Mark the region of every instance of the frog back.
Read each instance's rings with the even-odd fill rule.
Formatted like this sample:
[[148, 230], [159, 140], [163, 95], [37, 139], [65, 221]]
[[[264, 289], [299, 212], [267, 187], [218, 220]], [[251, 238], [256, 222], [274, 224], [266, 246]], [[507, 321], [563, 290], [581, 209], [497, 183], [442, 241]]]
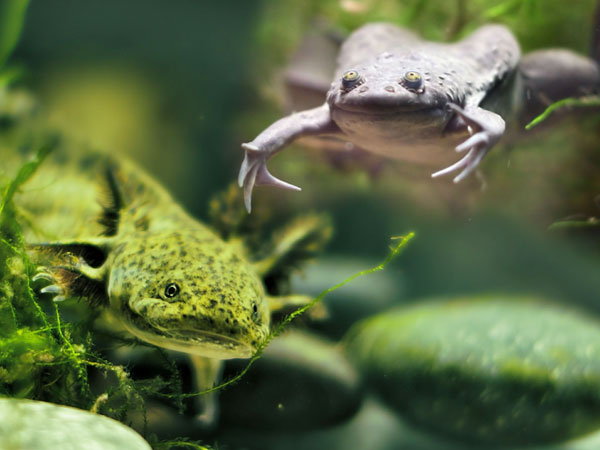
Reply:
[[[143, 206], [145, 211], [159, 210], [167, 216], [183, 214], [180, 208], [159, 184], [126, 158], [116, 158], [108, 153], [89, 149], [76, 144], [64, 141], [47, 156], [33, 176], [21, 189], [15, 198], [19, 214], [22, 219], [24, 235], [27, 241], [32, 242], [75, 240], [86, 237], [103, 235], [107, 233], [106, 217], [110, 210], [124, 206], [114, 202], [127, 202], [128, 206], [123, 217], [135, 218], [132, 209], [138, 210]], [[6, 159], [2, 177], [8, 180], [16, 174], [20, 166], [24, 164], [31, 154], [10, 150]], [[113, 176], [118, 176], [118, 181], [110, 182]], [[117, 200], [118, 195], [123, 197]]]
[[[15, 202], [26, 240], [30, 242], [50, 241], [61, 239], [75, 239], [85, 236], [101, 235], [104, 229], [97, 219], [101, 216], [102, 212], [99, 168], [103, 165], [104, 157], [98, 153], [81, 154], [61, 144], [42, 163], [34, 174], [15, 196]], [[31, 153], [11, 149], [6, 151], [1, 177], [8, 181], [14, 177], [22, 165], [31, 157]]]
[[513, 72], [518, 64], [520, 56], [519, 45], [510, 31], [505, 26], [492, 24], [481, 27], [460, 41], [453, 43], [432, 42], [422, 39], [412, 32], [388, 23], [373, 23], [364, 26], [353, 32], [341, 47], [335, 78], [341, 77], [344, 72], [351, 69], [357, 70], [361, 73], [370, 73], [388, 83], [399, 82], [404, 71], [416, 71], [424, 76], [425, 88], [437, 98], [462, 105], [466, 103], [478, 104], [493, 87]]

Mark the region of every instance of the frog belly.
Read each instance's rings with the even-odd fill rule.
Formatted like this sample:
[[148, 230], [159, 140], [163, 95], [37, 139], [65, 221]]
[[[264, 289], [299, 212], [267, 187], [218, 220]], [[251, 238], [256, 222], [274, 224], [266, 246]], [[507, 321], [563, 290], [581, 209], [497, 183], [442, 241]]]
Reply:
[[460, 143], [469, 135], [465, 132], [444, 133], [446, 118], [442, 112], [432, 111], [392, 114], [372, 114], [335, 109], [332, 113], [332, 118], [344, 134], [345, 138], [357, 146], [372, 153], [391, 158], [415, 163], [431, 165], [449, 164], [459, 159], [454, 149]]

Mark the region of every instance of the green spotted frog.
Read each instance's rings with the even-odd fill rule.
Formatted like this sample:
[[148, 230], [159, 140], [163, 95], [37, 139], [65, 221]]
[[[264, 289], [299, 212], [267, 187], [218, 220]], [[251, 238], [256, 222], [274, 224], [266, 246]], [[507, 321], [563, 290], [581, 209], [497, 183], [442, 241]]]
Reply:
[[[139, 339], [157, 346], [189, 354], [195, 367], [198, 389], [211, 388], [219, 379], [223, 359], [250, 358], [269, 332], [271, 311], [309, 300], [304, 296], [270, 297], [264, 291], [261, 275], [270, 270], [278, 257], [251, 262], [241, 241], [226, 241], [206, 225], [188, 215], [162, 186], [129, 161], [86, 151], [81, 157], [73, 151], [59, 149], [49, 157], [15, 200], [22, 213], [28, 216], [30, 225], [26, 238], [32, 243], [33, 254], [43, 265], [33, 281], [46, 284], [39, 292], [52, 295], [56, 302], [72, 297], [81, 297], [102, 308], [126, 330]], [[210, 425], [216, 418], [215, 396], [200, 396], [200, 419]], [[104, 192], [99, 203], [98, 179]]]

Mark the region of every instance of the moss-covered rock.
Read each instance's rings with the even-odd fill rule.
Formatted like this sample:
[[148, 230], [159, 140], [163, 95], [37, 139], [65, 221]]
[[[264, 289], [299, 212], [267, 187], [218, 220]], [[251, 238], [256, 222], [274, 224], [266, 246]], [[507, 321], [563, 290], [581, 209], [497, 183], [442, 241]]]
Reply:
[[422, 428], [467, 441], [504, 445], [558, 442], [580, 436], [600, 428], [600, 322], [590, 317], [534, 299], [496, 296], [478, 300], [472, 299], [430, 302], [390, 311], [363, 321], [350, 330], [345, 339], [348, 355], [383, 398], [407, 419]]

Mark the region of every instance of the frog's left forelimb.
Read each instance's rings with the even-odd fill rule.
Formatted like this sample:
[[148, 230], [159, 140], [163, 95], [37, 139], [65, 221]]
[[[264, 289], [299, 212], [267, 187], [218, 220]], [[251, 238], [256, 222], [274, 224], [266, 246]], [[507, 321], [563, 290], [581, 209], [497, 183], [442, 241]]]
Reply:
[[453, 179], [453, 183], [458, 183], [474, 171], [488, 151], [496, 144], [503, 134], [505, 129], [505, 121], [497, 114], [479, 107], [474, 107], [462, 109], [457, 104], [448, 104], [448, 107], [458, 115], [467, 125], [470, 131], [476, 130], [468, 139], [456, 147], [456, 152], [462, 152], [469, 150], [466, 156], [453, 165], [432, 174], [434, 178], [450, 173], [456, 170], [462, 169], [460, 173]]
[[242, 148], [246, 151], [238, 177], [238, 183], [244, 190], [244, 200], [247, 211], [251, 212], [251, 196], [254, 185], [270, 185], [286, 189], [300, 190], [299, 187], [283, 181], [273, 176], [266, 168], [266, 161], [299, 136], [329, 134], [339, 134], [339, 128], [331, 119], [328, 104], [322, 106], [290, 115], [275, 122], [261, 133], [251, 142], [242, 144]]

